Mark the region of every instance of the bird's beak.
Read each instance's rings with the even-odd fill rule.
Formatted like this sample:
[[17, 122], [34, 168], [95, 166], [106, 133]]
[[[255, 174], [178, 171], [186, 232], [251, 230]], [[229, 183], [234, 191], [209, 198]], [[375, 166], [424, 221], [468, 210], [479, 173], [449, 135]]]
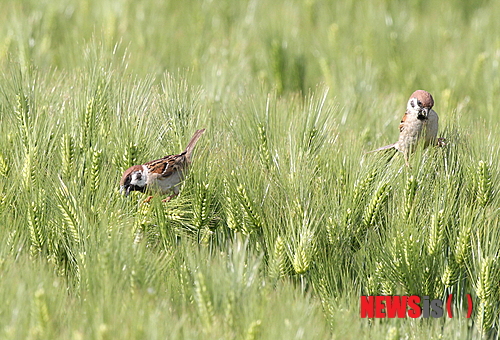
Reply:
[[130, 186], [126, 187], [123, 185], [121, 186], [120, 187], [120, 191], [119, 189], [120, 194], [125, 194], [126, 198], [129, 194], [130, 190]]
[[423, 108], [422, 110], [425, 117], [428, 117], [428, 114], [430, 109], [428, 108]]

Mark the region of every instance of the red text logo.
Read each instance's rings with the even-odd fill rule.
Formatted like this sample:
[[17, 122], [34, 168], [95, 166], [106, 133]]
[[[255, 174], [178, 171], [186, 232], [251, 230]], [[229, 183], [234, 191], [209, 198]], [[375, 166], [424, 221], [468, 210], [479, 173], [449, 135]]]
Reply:
[[[452, 300], [453, 296], [451, 293], [444, 304], [444, 300], [436, 299], [431, 300], [428, 296], [421, 297], [416, 295], [408, 296], [361, 296], [360, 305], [360, 314], [361, 318], [418, 318], [420, 317], [427, 318], [431, 317], [436, 318], [444, 317], [445, 308], [449, 318], [453, 318], [452, 309]], [[472, 297], [467, 293], [468, 307], [467, 318], [470, 318], [472, 313]]]

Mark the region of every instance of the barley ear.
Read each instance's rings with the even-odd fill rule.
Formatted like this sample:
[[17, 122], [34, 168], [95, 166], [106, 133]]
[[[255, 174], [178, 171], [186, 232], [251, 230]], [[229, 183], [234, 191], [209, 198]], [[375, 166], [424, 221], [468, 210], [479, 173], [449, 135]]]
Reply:
[[7, 177], [9, 173], [10, 169], [10, 166], [6, 159], [4, 157], [2, 153], [0, 151], [0, 176], [5, 177]]
[[258, 124], [259, 140], [259, 156], [262, 164], [263, 164], [265, 168], [269, 169], [269, 168], [271, 164], [271, 159], [269, 150], [269, 146], [267, 132], [265, 126], [261, 123]]
[[482, 260], [480, 271], [476, 284], [476, 293], [479, 300], [479, 306], [477, 316], [477, 322], [483, 336], [486, 336], [488, 332], [492, 329], [498, 316], [498, 309], [497, 302], [499, 299], [499, 289], [498, 285], [499, 277], [498, 271], [499, 269], [495, 259], [492, 257], [488, 257]]
[[36, 203], [32, 201], [31, 205], [31, 209], [28, 209], [28, 225], [31, 243], [30, 248], [31, 257], [40, 254], [42, 251], [42, 247], [45, 242], [42, 236], [42, 233], [40, 221], [40, 212], [38, 207]]
[[77, 204], [75, 198], [69, 191], [64, 183], [60, 178], [61, 185], [58, 190], [57, 195], [59, 202], [58, 207], [63, 217], [63, 223], [65, 227], [65, 235], [61, 235], [61, 238], [65, 239], [67, 234], [67, 239], [72, 243], [76, 245], [80, 243], [81, 239], [79, 230], [81, 225], [79, 217], [76, 208]]
[[[259, 230], [262, 228], [263, 224], [261, 216], [259, 215], [254, 207], [254, 203], [250, 199], [244, 186], [240, 184], [237, 188], [238, 196], [241, 206], [246, 214], [247, 218], [250, 220], [252, 225], [254, 229]], [[246, 233], [251, 233], [253, 230], [245, 230]]]
[[476, 196], [479, 206], [484, 207], [491, 202], [492, 196], [492, 186], [491, 171], [489, 166], [485, 161], [481, 160], [478, 165], [477, 170], [477, 189]]
[[61, 149], [62, 171], [62, 175], [65, 180], [71, 177], [71, 174], [74, 167], [75, 153], [75, 147], [73, 137], [69, 134], [64, 134], [61, 140]]
[[258, 339], [258, 335], [260, 330], [261, 322], [261, 320], [256, 320], [251, 323], [246, 334], [245, 340], [253, 340]]
[[365, 226], [375, 226], [376, 218], [378, 214], [387, 200], [389, 193], [388, 191], [389, 187], [388, 183], [384, 183], [380, 185], [373, 195], [369, 203], [366, 207], [363, 216], [363, 222]]
[[286, 245], [284, 240], [279, 234], [275, 240], [274, 247], [273, 256], [270, 271], [270, 276], [276, 279], [285, 276], [289, 272], [290, 268], [290, 261], [288, 255], [286, 251]]
[[204, 329], [208, 332], [211, 330], [214, 323], [214, 312], [211, 300], [206, 286], [205, 281], [204, 275], [199, 271], [195, 280], [195, 290], [194, 294], [200, 318], [204, 326]]
[[444, 210], [440, 210], [437, 214], [433, 214], [431, 217], [431, 224], [427, 244], [427, 251], [429, 255], [439, 254], [443, 247], [444, 235], [445, 228], [444, 223]]
[[405, 188], [404, 191], [405, 200], [404, 211], [404, 219], [408, 221], [408, 219], [409, 221], [414, 213], [415, 209], [411, 209], [413, 208], [416, 191], [416, 190], [418, 186], [418, 181], [412, 176], [410, 176], [406, 182]]
[[309, 270], [311, 262], [316, 252], [316, 247], [315, 243], [314, 234], [310, 229], [306, 229], [299, 234], [298, 246], [296, 245], [292, 263], [294, 269], [296, 273], [301, 275], [306, 273]]
[[39, 288], [34, 295], [34, 311], [36, 323], [34, 329], [31, 330], [36, 334], [36, 338], [44, 338], [46, 334], [47, 328], [49, 327], [50, 317], [48, 308], [47, 304], [47, 300], [45, 292], [43, 288]]

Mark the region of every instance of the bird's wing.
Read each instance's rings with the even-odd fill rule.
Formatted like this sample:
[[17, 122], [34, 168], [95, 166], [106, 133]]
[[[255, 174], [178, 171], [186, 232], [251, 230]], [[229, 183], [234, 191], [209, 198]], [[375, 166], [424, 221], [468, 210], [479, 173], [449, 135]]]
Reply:
[[190, 161], [190, 157], [196, 143], [201, 136], [205, 131], [205, 129], [201, 129], [196, 131], [192, 137], [185, 150], [181, 154], [175, 155], [170, 155], [144, 164], [148, 167], [149, 173], [149, 177], [157, 179], [164, 179], [170, 176], [178, 171], [183, 171]]
[[152, 161], [145, 164], [149, 170], [150, 176], [164, 178], [171, 176], [174, 173], [178, 171], [183, 169], [186, 159], [185, 152], [178, 155], [170, 155], [157, 160]]
[[408, 114], [406, 111], [404, 115], [402, 118], [400, 125], [399, 124], [399, 129], [400, 133], [404, 130], [405, 122], [408, 116]]

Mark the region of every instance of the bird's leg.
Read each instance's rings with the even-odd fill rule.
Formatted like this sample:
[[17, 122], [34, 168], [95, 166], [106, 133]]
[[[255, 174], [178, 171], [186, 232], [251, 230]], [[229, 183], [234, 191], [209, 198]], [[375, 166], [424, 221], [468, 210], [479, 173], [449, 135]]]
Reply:
[[144, 203], [149, 203], [153, 197], [154, 196], [151, 196], [147, 197], [144, 201]]
[[412, 168], [411, 167], [409, 163], [408, 154], [406, 151], [404, 154], [405, 163], [408, 168]]
[[439, 147], [443, 147], [447, 145], [447, 142], [445, 138], [438, 138], [437, 141], [437, 146]]
[[174, 197], [178, 195], [178, 193], [175, 193], [162, 200], [162, 202], [168, 202]]

